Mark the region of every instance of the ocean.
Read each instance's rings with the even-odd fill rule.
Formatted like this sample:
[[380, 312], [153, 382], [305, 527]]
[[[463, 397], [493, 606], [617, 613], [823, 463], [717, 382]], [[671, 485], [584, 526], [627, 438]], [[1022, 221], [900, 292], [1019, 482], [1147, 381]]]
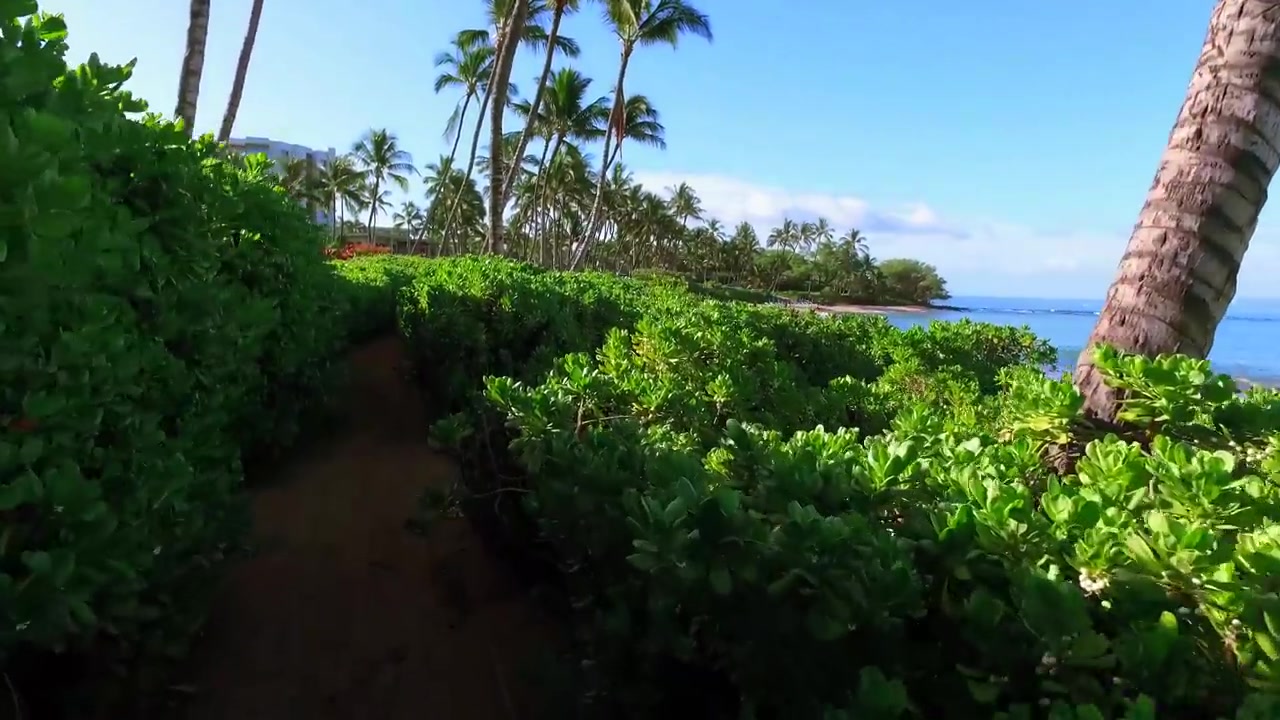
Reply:
[[[905, 327], [937, 320], [953, 320], [965, 318], [981, 322], [1027, 327], [1039, 337], [1050, 342], [1059, 352], [1059, 371], [1072, 369], [1096, 321], [1103, 301], [981, 297], [954, 297], [944, 302], [964, 311], [938, 310], [921, 313], [890, 313], [887, 318], [896, 326]], [[1238, 298], [1231, 305], [1225, 318], [1218, 328], [1209, 358], [1215, 371], [1228, 374], [1238, 379], [1269, 386], [1280, 386], [1280, 299], [1252, 299]]]

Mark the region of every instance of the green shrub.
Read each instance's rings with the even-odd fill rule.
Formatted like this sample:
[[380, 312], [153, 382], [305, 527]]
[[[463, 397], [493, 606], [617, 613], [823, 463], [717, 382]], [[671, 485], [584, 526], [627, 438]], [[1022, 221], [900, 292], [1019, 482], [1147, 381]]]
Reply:
[[[977, 404], [981, 387], [1016, 366], [1035, 367], [1044, 347], [1024, 332], [971, 324], [960, 332], [943, 325], [904, 334], [879, 317], [822, 318], [774, 308], [705, 300], [682, 289], [599, 276], [552, 273], [498, 260], [448, 260], [403, 292], [400, 317], [421, 373], [450, 395], [461, 414], [437, 425], [435, 434], [462, 456], [466, 488], [460, 499], [481, 525], [509, 524], [505, 545], [532, 562], [548, 546], [558, 567], [576, 569], [565, 578], [578, 605], [595, 618], [592, 656], [614, 681], [601, 681], [609, 696], [640, 716], [674, 693], [658, 679], [671, 661], [728, 673], [757, 706], [776, 709], [807, 693], [813, 696], [812, 710], [849, 701], [847, 679], [875, 665], [841, 658], [828, 626], [818, 638], [808, 631], [823, 619], [805, 609], [816, 588], [801, 584], [786, 604], [763, 589], [785, 578], [831, 576], [828, 585], [854, 571], [878, 599], [861, 601], [869, 613], [897, 592], [921, 592], [910, 553], [880, 536], [878, 517], [856, 518], [876, 505], [867, 499], [849, 507], [849, 488], [884, 482], [861, 472], [851, 477], [849, 462], [876, 457], [882, 474], [900, 469], [899, 450], [865, 450], [855, 429], [829, 434], [814, 426], [857, 428], [879, 434], [915, 402], [944, 403], [969, 412], [970, 424], [996, 416], [1002, 408], [993, 396]], [[706, 527], [685, 518], [702, 496], [740, 505], [729, 527], [703, 509]], [[770, 546], [782, 519], [815, 503], [821, 512], [792, 529], [784, 552]], [[487, 374], [484, 403], [468, 405], [468, 390]], [[893, 684], [869, 671], [863, 677], [867, 693]], [[753, 578], [737, 592], [722, 587], [740, 571]], [[861, 528], [835, 532], [829, 512]], [[663, 561], [652, 566], [635, 552], [643, 546]], [[825, 600], [835, 608], [852, 601], [842, 594]], [[671, 578], [654, 574], [672, 558]], [[824, 447], [828, 437], [838, 437], [839, 447]], [[637, 693], [651, 680], [652, 695]], [[876, 547], [859, 550], [860, 537]], [[523, 496], [523, 512], [510, 500]], [[541, 529], [530, 536], [529, 519]]]
[[350, 259], [331, 261], [332, 269], [341, 279], [343, 288], [339, 295], [341, 317], [338, 325], [350, 329], [350, 338], [354, 343], [394, 329], [397, 321], [397, 302], [401, 290], [417, 280], [434, 272], [440, 261], [415, 256], [397, 255], [358, 255]]
[[324, 237], [276, 184], [261, 157], [233, 166], [209, 137], [192, 143], [175, 125], [154, 116], [134, 119], [146, 106], [122, 89], [131, 68], [104, 65], [94, 56], [81, 68], [66, 67], [65, 23], [57, 16], [32, 17], [34, 2], [0, 0], [0, 135], [0, 278], [0, 663], [21, 684], [36, 655], [94, 650], [99, 675], [142, 656], [177, 655], [200, 620], [199, 598], [208, 571], [236, 541], [242, 454], [271, 454], [297, 437], [301, 413], [326, 393], [341, 332], [332, 321], [337, 285], [321, 254]]
[[[468, 492], [484, 495], [471, 512], [509, 525], [508, 544], [553, 564], [586, 628], [584, 681], [607, 714], [641, 716], [678, 711], [679, 676], [700, 677], [703, 716], [941, 718], [1271, 718], [1279, 712], [1273, 666], [1280, 662], [1280, 600], [1276, 599], [1280, 394], [1257, 391], [1243, 395], [1200, 361], [1119, 357], [1102, 350], [1098, 366], [1129, 395], [1122, 415], [1139, 443], [1103, 436], [1079, 416], [1080, 398], [1068, 381], [1046, 379], [1041, 369], [1052, 350], [1023, 331], [962, 322], [898, 331], [879, 318], [823, 319], [765, 307], [706, 301], [676, 287], [629, 292], [617, 281], [533, 271], [513, 264], [479, 261], [417, 283], [402, 316], [435, 331], [416, 334], [420, 361], [457, 369], [449, 380], [459, 392], [486, 373], [484, 401], [436, 428], [463, 458]], [[600, 293], [612, 299], [586, 332], [544, 330], [548, 317], [582, 317], [580, 292]], [[1072, 475], [1056, 475], [1049, 457], [1080, 457]]]
[[401, 290], [399, 298], [399, 326], [406, 339], [420, 380], [434, 402], [436, 412], [458, 411], [487, 374], [533, 377], [549, 369], [557, 356], [596, 347], [610, 328], [632, 326], [648, 296], [646, 287], [610, 275], [591, 273], [553, 273], [519, 263], [490, 258], [461, 257], [437, 261], [431, 273], [421, 274]]
[[[663, 341], [682, 325], [651, 327], [642, 322], [633, 341], [615, 333], [595, 360], [569, 356], [539, 385], [491, 378], [487, 397], [511, 428], [510, 454], [526, 476], [515, 485], [566, 569], [576, 602], [593, 627], [592, 651], [622, 712], [653, 712], [672, 691], [660, 670], [674, 662], [723, 673], [751, 714], [763, 717], [1021, 717], [1106, 718], [1275, 717], [1280, 708], [1274, 669], [1280, 661], [1280, 604], [1273, 579], [1279, 571], [1280, 394], [1237, 395], [1229, 378], [1211, 374], [1206, 363], [1173, 358], [1150, 361], [1102, 352], [1098, 364], [1114, 384], [1131, 393], [1123, 417], [1137, 426], [1145, 445], [1104, 437], [1088, 444], [1075, 474], [1058, 478], [1043, 463], [1045, 447], [1066, 426], [1080, 436], [1079, 401], [1071, 384], [1031, 373], [1005, 372], [1008, 394], [979, 400], [974, 376], [953, 367], [940, 382], [988, 408], [957, 417], [941, 411], [935, 397], [899, 414], [887, 435], [862, 439], [855, 430], [800, 429], [823, 402], [793, 403], [795, 375], [749, 340], [694, 322], [706, 332]], [[723, 408], [708, 382], [734, 363], [750, 383], [728, 387]], [[1006, 425], [971, 434], [999, 415]], [[856, 405], [866, 394], [827, 396]]]

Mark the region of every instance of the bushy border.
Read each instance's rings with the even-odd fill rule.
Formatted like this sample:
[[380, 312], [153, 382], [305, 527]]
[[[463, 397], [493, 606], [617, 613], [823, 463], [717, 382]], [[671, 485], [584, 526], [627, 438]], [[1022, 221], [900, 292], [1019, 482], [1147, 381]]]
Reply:
[[[151, 661], [179, 657], [201, 621], [214, 566], [237, 545], [245, 525], [239, 493], [244, 458], [272, 457], [294, 441], [332, 388], [344, 331], [333, 317], [352, 303], [322, 254], [324, 235], [280, 189], [263, 157], [231, 164], [210, 137], [191, 142], [172, 122], [140, 114], [146, 107], [123, 89], [131, 68], [104, 65], [95, 56], [78, 69], [66, 66], [65, 23], [57, 16], [24, 17], [34, 6], [1, 2], [0, 111], [9, 140], [0, 148], [0, 410], [0, 663], [33, 715], [53, 711], [41, 703], [53, 700], [75, 716], [80, 699], [66, 687], [127, 676], [137, 685], [152, 683]], [[100, 693], [83, 703], [112, 703]]]

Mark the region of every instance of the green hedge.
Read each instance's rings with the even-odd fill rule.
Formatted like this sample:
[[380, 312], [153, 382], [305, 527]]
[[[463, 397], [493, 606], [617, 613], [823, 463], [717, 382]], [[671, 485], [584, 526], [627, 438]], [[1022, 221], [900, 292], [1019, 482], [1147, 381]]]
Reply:
[[[600, 622], [593, 623], [597, 666], [629, 681], [598, 685], [630, 712], [639, 714], [673, 692], [657, 680], [675, 656], [692, 666], [716, 667], [723, 659], [700, 656], [676, 617], [661, 618], [663, 636], [651, 635], [650, 579], [628, 562], [644, 518], [654, 507], [644, 497], [665, 497], [679, 480], [680, 493], [707, 484], [703, 458], [721, 457], [724, 432], [743, 433], [743, 421], [769, 428], [778, 450], [810, 470], [806, 486], [771, 493], [771, 503], [813, 499], [823, 475], [808, 448], [782, 449], [784, 435], [822, 425], [860, 427], [870, 433], [884, 431], [898, 415], [921, 401], [943, 409], [962, 403], [972, 417], [994, 418], [1001, 409], [993, 394], [977, 409], [973, 400], [1012, 367], [1034, 368], [1046, 361], [1052, 350], [1023, 331], [968, 323], [901, 332], [878, 316], [819, 317], [771, 307], [713, 301], [678, 285], [624, 280], [606, 275], [556, 273], [502, 260], [464, 258], [432, 261], [413, 268], [418, 278], [400, 287], [399, 323], [435, 409], [462, 410], [436, 426], [435, 436], [462, 456], [467, 488], [457, 500], [523, 562], [541, 562], [537, 551], [549, 548], [554, 566], [578, 568], [564, 579]], [[751, 456], [741, 468], [771, 474], [763, 457]], [[348, 262], [347, 275], [365, 275], [374, 261]], [[847, 443], [857, 444], [856, 433], [843, 432]], [[773, 559], [772, 566], [782, 567], [795, 559]], [[844, 561], [859, 564], [865, 552]], [[815, 539], [797, 538], [799, 548]], [[655, 695], [635, 694], [647, 686]], [[524, 496], [522, 508], [509, 501]], [[709, 578], [704, 564], [699, 583]]]
[[0, 0], [0, 146], [0, 586], [0, 662], [11, 680], [58, 684], [56, 678], [38, 677], [41, 657], [93, 653], [92, 673], [105, 677], [143, 657], [179, 655], [199, 621], [207, 573], [235, 543], [242, 525], [236, 491], [242, 480], [242, 456], [271, 455], [297, 438], [300, 417], [326, 396], [343, 331], [332, 321], [343, 289], [322, 257], [323, 235], [277, 186], [264, 159], [228, 163], [210, 138], [190, 142], [176, 126], [155, 116], [138, 117], [146, 106], [122, 89], [131, 69], [101, 64], [95, 56], [78, 69], [66, 66], [65, 25], [60, 17], [30, 17], [35, 3]]
[[[1099, 356], [1100, 368], [1129, 395], [1124, 416], [1138, 442], [1103, 436], [1079, 416], [1080, 398], [1069, 383], [1042, 375], [1050, 350], [1023, 331], [961, 322], [899, 332], [879, 318], [817, 318], [766, 307], [703, 300], [679, 286], [545, 272], [498, 260], [446, 260], [403, 289], [399, 315], [422, 373], [447, 380], [452, 405], [464, 411], [436, 425], [436, 436], [460, 454], [466, 481], [458, 498], [479, 522], [504, 526], [504, 548], [552, 573], [573, 602], [590, 660], [575, 680], [605, 715], [641, 717], [692, 711], [706, 717], [921, 718], [1279, 718], [1280, 609], [1273, 578], [1280, 574], [1280, 394], [1259, 391], [1244, 395], [1200, 361]], [[1050, 469], [1064, 452], [1079, 464], [1063, 477]], [[482, 395], [470, 389], [486, 374]]]

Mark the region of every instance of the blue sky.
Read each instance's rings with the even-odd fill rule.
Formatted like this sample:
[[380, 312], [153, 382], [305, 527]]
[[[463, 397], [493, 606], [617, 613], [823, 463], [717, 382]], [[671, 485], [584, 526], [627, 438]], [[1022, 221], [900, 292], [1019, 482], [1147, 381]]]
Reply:
[[[1015, 0], [894, 2], [694, 0], [713, 20], [714, 43], [691, 38], [677, 49], [642, 48], [631, 62], [626, 89], [650, 96], [667, 127], [667, 151], [625, 148], [622, 159], [643, 183], [657, 189], [685, 180], [698, 189], [708, 210], [727, 223], [748, 220], [765, 230], [784, 217], [828, 216], [838, 228], [857, 227], [865, 232], [877, 257], [914, 256], [936, 264], [956, 295], [1100, 296], [1109, 283], [1164, 146], [1204, 36], [1211, 4], [1208, 0], [1080, 0], [1048, 4]], [[433, 58], [459, 29], [484, 25], [480, 0], [268, 0], [235, 133], [345, 150], [369, 126], [390, 128], [421, 166], [449, 151], [441, 133], [458, 97], [432, 93]], [[106, 61], [140, 60], [131, 88], [161, 112], [173, 110], [188, 4], [179, 0], [46, 0], [42, 8], [67, 15], [75, 60], [97, 51]], [[215, 0], [197, 130], [213, 131], [221, 119], [251, 0]], [[589, 1], [583, 13], [566, 21], [565, 31], [584, 47], [576, 65], [606, 94], [616, 72], [617, 44]], [[1242, 270], [1240, 296], [1279, 296], [1280, 227], [1266, 211]], [[514, 80], [530, 88], [542, 60], [528, 51], [518, 57]]]

